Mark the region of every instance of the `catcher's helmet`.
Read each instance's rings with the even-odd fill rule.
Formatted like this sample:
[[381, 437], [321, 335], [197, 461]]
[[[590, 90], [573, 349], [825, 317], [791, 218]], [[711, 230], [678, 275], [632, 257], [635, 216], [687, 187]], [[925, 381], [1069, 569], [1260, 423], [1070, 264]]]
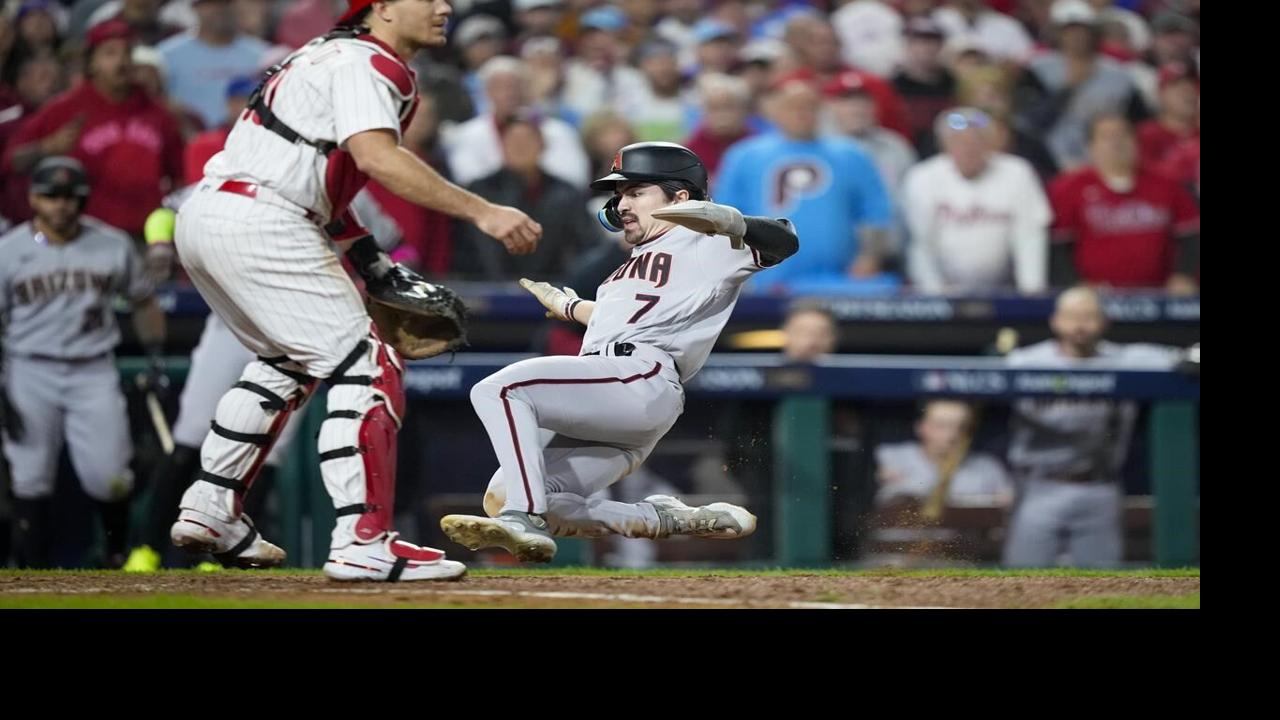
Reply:
[[[676, 183], [689, 190], [691, 199], [706, 199], [708, 195], [708, 174], [701, 160], [688, 148], [674, 143], [664, 142], [644, 142], [624, 146], [614, 157], [610, 174], [591, 182], [591, 189], [597, 191], [614, 191], [620, 182]], [[609, 230], [621, 231], [621, 223], [616, 211], [618, 197], [614, 197], [599, 213], [600, 222]]]
[[70, 194], [83, 200], [88, 198], [90, 189], [86, 172], [82, 164], [73, 158], [65, 156], [47, 157], [39, 163], [32, 172], [30, 190], [39, 195], [47, 195]]

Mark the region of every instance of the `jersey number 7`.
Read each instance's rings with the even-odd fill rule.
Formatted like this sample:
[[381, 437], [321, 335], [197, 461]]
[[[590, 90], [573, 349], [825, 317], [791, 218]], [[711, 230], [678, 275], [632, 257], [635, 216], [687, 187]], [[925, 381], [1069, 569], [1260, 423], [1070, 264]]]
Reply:
[[644, 315], [648, 312], [658, 303], [661, 298], [660, 296], [643, 294], [637, 294], [634, 299], [646, 303], [628, 320], [628, 324], [634, 324]]

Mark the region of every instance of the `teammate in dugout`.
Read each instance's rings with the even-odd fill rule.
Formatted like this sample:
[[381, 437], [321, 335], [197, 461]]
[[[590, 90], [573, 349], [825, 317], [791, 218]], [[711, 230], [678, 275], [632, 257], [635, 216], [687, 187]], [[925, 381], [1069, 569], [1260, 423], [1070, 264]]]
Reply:
[[28, 199], [36, 217], [0, 237], [0, 317], [4, 317], [3, 345], [6, 362], [0, 394], [0, 425], [4, 430], [4, 450], [12, 473], [15, 519], [14, 548], [19, 567], [50, 567], [52, 541], [52, 499], [59, 457], [65, 439], [75, 473], [86, 493], [98, 504], [105, 532], [107, 568], [123, 565], [127, 548], [128, 501], [133, 485], [129, 420], [112, 351], [121, 339], [111, 302], [119, 294], [131, 301], [136, 335], [154, 359], [165, 338], [165, 319], [131, 238], [120, 230], [82, 214], [89, 197], [89, 185], [84, 167], [72, 157], [55, 156], [43, 159], [34, 169]]
[[[307, 44], [271, 70], [228, 136], [225, 149], [206, 163], [204, 179], [177, 213], [175, 251], [206, 302], [257, 357], [218, 404], [212, 429], [202, 445], [200, 478], [184, 495], [170, 535], [175, 544], [195, 552], [210, 552], [226, 564], [251, 567], [280, 565], [285, 552], [261, 537], [243, 510], [243, 501], [289, 414], [304, 404], [321, 378], [329, 383], [328, 413], [318, 436], [322, 478], [338, 512], [324, 573], [333, 580], [426, 580], [459, 578], [466, 568], [438, 551], [401, 541], [391, 527], [394, 502], [396, 435], [405, 409], [401, 357], [426, 357], [458, 346], [464, 339], [464, 310], [454, 294], [393, 263], [349, 212], [348, 203], [370, 177], [409, 202], [470, 221], [517, 255], [533, 251], [543, 229], [517, 209], [495, 205], [448, 182], [398, 143], [416, 108], [416, 78], [405, 62], [419, 50], [443, 44], [451, 8], [447, 0], [350, 0], [334, 31]], [[381, 298], [369, 309], [329, 245], [328, 231], [365, 278], [370, 299]], [[381, 300], [401, 308], [434, 306], [438, 314], [399, 323]]]
[[756, 271], [776, 265], [799, 250], [799, 242], [788, 220], [743, 216], [737, 209], [708, 201], [706, 168], [689, 149], [670, 143], [652, 142], [629, 145], [616, 154], [611, 173], [591, 184], [593, 190], [616, 193], [601, 212], [605, 225], [621, 232], [632, 249], [630, 258], [600, 285], [595, 302], [580, 300], [571, 288], [557, 289], [544, 282], [520, 281], [548, 309], [548, 316], [587, 325], [581, 355], [534, 358], [518, 362], [474, 385], [471, 400], [487, 431], [501, 466], [490, 482], [483, 504], [487, 516], [447, 515], [440, 524], [450, 539], [470, 548], [501, 547], [526, 562], [550, 562], [557, 551], [553, 535], [598, 537], [609, 534], [658, 539], [681, 534], [728, 540], [753, 533], [757, 518], [743, 508], [723, 502], [693, 508], [670, 496], [654, 495], [637, 504], [590, 498], [639, 467], [684, 409], [684, 386], [702, 367], [734, 308], [744, 282]]

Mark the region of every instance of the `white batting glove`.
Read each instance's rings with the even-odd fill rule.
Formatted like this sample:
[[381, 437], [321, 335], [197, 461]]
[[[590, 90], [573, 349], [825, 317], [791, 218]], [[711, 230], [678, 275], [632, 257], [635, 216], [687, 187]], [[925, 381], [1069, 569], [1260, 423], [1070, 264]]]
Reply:
[[521, 286], [535, 296], [547, 310], [546, 317], [567, 321], [576, 321], [573, 316], [573, 308], [581, 301], [576, 291], [566, 286], [562, 291], [545, 282], [536, 282], [523, 278], [519, 282]]
[[651, 216], [677, 224], [701, 233], [729, 236], [733, 249], [742, 249], [744, 244], [742, 239], [746, 232], [746, 224], [742, 213], [736, 208], [701, 200], [690, 200], [660, 208], [651, 212]]

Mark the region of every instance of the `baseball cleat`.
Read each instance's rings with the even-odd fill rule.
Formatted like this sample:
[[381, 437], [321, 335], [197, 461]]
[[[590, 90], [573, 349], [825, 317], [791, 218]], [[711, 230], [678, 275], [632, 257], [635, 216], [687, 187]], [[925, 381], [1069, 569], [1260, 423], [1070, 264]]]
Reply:
[[352, 544], [337, 550], [331, 550], [327, 561], [324, 566], [324, 573], [329, 579], [337, 581], [376, 581], [399, 582], [461, 579], [466, 573], [466, 566], [462, 563], [445, 559], [445, 552], [432, 548], [418, 546], [398, 539], [398, 533], [391, 532], [379, 541], [367, 544]]
[[210, 554], [225, 567], [254, 568], [276, 567], [282, 565], [286, 557], [285, 551], [262, 538], [247, 514], [243, 514], [236, 520], [229, 523], [195, 510], [183, 508], [178, 519], [171, 528], [170, 537], [174, 544], [190, 554]]
[[507, 511], [494, 518], [463, 515], [449, 515], [441, 519], [441, 528], [451, 540], [472, 550], [496, 547], [504, 548], [522, 562], [546, 563], [553, 559], [558, 549], [548, 530], [546, 520], [538, 516], [519, 512]]
[[691, 507], [671, 496], [656, 495], [645, 498], [643, 502], [651, 504], [657, 512], [660, 522], [659, 538], [682, 535], [716, 539], [735, 539], [752, 534], [756, 528], [757, 518], [744, 508], [727, 503], [718, 503], [697, 507]]

